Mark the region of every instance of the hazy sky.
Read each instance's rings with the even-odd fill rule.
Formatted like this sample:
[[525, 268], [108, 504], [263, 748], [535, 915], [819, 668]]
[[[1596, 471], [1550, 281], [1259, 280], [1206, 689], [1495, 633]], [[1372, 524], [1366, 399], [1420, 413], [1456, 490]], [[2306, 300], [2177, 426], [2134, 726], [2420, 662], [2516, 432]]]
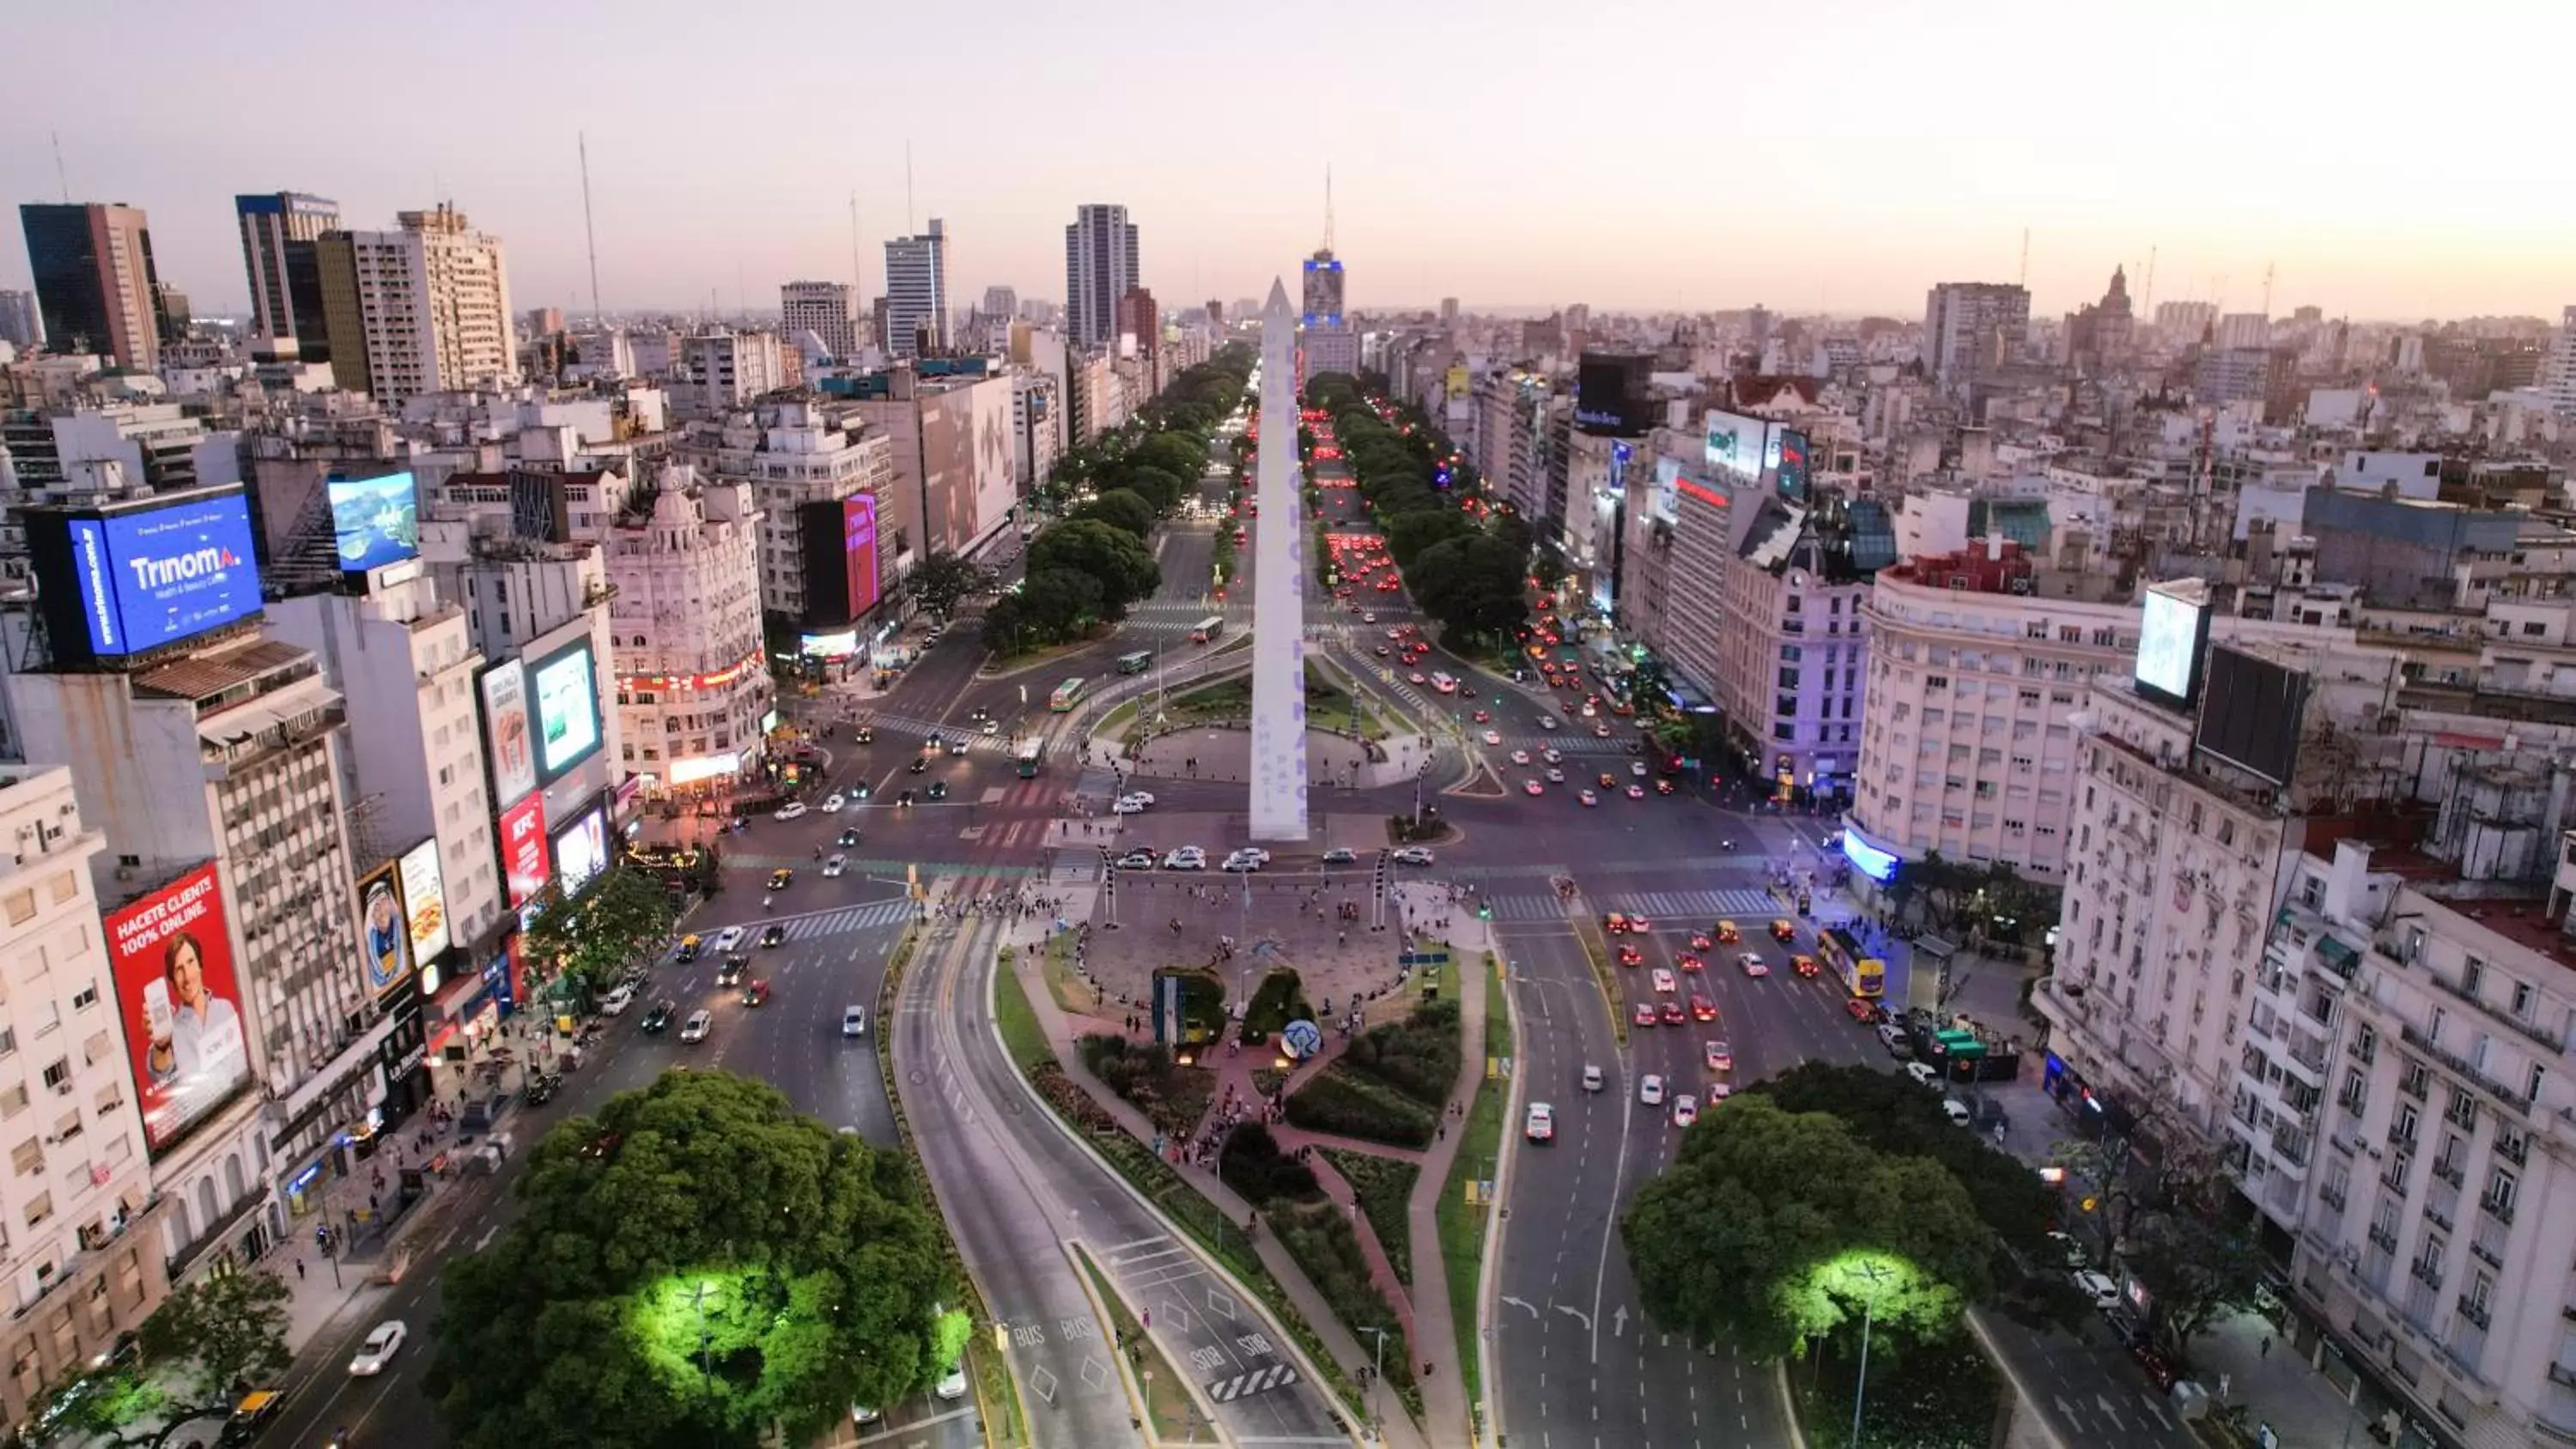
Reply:
[[[1253, 296], [1322, 239], [1324, 167], [1332, 165], [1351, 305], [1682, 307], [1919, 314], [1931, 282], [2014, 279], [2027, 226], [2035, 312], [2058, 313], [2093, 297], [2123, 261], [2137, 296], [2156, 247], [2155, 296], [2259, 309], [2265, 265], [2276, 266], [2275, 312], [2310, 303], [2360, 319], [2539, 313], [2576, 301], [2576, 207], [2555, 70], [2576, 23], [2552, 0], [2086, 0], [1807, 0], [1803, 3], [1468, 0], [1094, 0], [1090, 3], [515, 3], [206, 5], [147, 0], [15, 8], [0, 116], [0, 188], [10, 202], [61, 198], [48, 131], [58, 131], [71, 197], [147, 208], [160, 271], [206, 313], [247, 308], [231, 195], [288, 188], [332, 196], [355, 228], [446, 198], [506, 242], [515, 303], [588, 309], [576, 132], [588, 132], [606, 306], [775, 306], [781, 280], [850, 277], [849, 194], [858, 192], [867, 292], [882, 290], [882, 239], [940, 215], [952, 234], [951, 300], [971, 303], [989, 282], [1060, 299], [1063, 227], [1079, 202], [1125, 202], [1141, 229], [1145, 280], [1166, 304]], [[11, 215], [0, 286], [25, 286], [27, 261]]]

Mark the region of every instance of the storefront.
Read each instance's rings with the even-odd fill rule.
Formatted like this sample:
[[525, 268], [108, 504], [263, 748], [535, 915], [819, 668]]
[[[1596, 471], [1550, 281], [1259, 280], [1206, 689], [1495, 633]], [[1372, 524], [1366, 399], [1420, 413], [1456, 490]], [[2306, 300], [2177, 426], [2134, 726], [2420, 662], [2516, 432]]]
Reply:
[[484, 1087], [475, 1074], [487, 1061], [500, 1027], [500, 1007], [493, 995], [487, 973], [476, 970], [437, 984], [422, 1015], [427, 1036], [425, 1055], [433, 1096], [452, 1104]]

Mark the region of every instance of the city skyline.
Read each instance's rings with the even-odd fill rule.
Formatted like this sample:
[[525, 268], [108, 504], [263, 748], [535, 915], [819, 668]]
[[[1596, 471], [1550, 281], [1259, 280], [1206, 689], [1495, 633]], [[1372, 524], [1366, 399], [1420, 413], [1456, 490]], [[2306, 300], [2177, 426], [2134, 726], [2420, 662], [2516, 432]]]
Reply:
[[[1333, 76], [1264, 55], [1240, 22], [1150, 0], [1100, 23], [1006, 3], [1012, 47], [978, 55], [980, 110], [957, 108], [937, 56], [988, 26], [923, 33], [870, 70], [874, 115], [864, 143], [821, 144], [848, 109], [838, 89], [787, 82], [740, 96], [732, 128], [638, 126], [633, 104], [552, 105], [541, 128], [518, 106], [457, 107], [445, 89], [476, 69], [535, 85], [520, 56], [581, 56], [583, 74], [625, 76], [647, 95], [669, 37], [687, 31], [690, 74], [773, 74], [780, 39], [839, 23], [830, 9], [790, 3], [729, 31], [671, 4], [644, 4], [609, 28], [586, 12], [473, 6], [427, 30], [299, 3], [252, 30], [183, 11], [139, 32], [75, 7], [26, 20], [30, 56], [118, 54], [145, 83], [102, 112], [81, 66], [34, 66], [22, 77], [0, 169], [8, 201], [121, 201], [150, 213], [161, 274], [206, 313], [249, 311], [231, 197], [290, 189], [335, 197], [353, 227], [449, 200], [511, 246], [512, 290], [524, 305], [590, 311], [577, 133], [587, 132], [606, 310], [770, 310], [782, 281], [851, 278], [851, 194], [858, 196], [863, 300], [885, 291], [882, 244], [945, 217], [955, 244], [952, 298], [998, 284], [1047, 298], [1058, 288], [1062, 227], [1084, 201], [1117, 199], [1148, 238], [1151, 288], [1178, 301], [1261, 296], [1323, 237], [1325, 166], [1333, 166], [1353, 311], [1464, 301], [1496, 311], [1584, 302], [1601, 311], [1694, 311], [1761, 304], [1779, 312], [1916, 316], [1935, 282], [2017, 280], [2027, 228], [2034, 316], [2051, 317], [2095, 298], [2116, 265], [2142, 294], [2155, 251], [2154, 297], [2260, 310], [2268, 266], [2275, 315], [2306, 304], [2361, 321], [2558, 313], [2576, 233], [2576, 202], [2518, 169], [2515, 148], [2385, 136], [2351, 146], [2306, 87], [2219, 83], [2232, 56], [2267, 56], [2314, 75], [2350, 74], [2392, 60], [2365, 15], [2313, 27], [2298, 16], [2124, 5], [2083, 25], [2015, 0], [1969, 26], [1856, 0], [1843, 18], [1875, 38], [1821, 73], [1790, 66], [1724, 94], [1677, 76], [1674, 114], [1623, 102], [1586, 111], [1580, 81], [1653, 54], [1794, 54], [1824, 34], [1810, 21], [1631, 5], [1578, 28], [1540, 6], [1309, 7], [1303, 23], [1482, 80], [1486, 94], [1566, 96], [1559, 120], [1492, 112], [1455, 84], [1377, 87], [1358, 63]], [[1139, 29], [1166, 38], [1154, 114], [1187, 124], [1100, 127], [1120, 140], [1033, 163], [1030, 137], [1103, 93], [1068, 79], [1122, 64]], [[322, 75], [370, 52], [409, 57], [336, 94], [328, 126], [244, 102], [239, 76], [274, 68]], [[2474, 68], [2477, 16], [2409, 38], [2410, 69]], [[2540, 134], [2544, 93], [2501, 86], [2486, 95], [2497, 134]], [[2435, 168], [2447, 194], [2481, 198], [2473, 220], [2396, 181]], [[1276, 118], [1241, 102], [1266, 76], [1301, 96]], [[1989, 106], [1929, 108], [1920, 96], [1965, 85], [1996, 97]], [[27, 284], [23, 249], [10, 247], [0, 288]], [[1742, 118], [1715, 128], [1683, 119], [1697, 108]]]

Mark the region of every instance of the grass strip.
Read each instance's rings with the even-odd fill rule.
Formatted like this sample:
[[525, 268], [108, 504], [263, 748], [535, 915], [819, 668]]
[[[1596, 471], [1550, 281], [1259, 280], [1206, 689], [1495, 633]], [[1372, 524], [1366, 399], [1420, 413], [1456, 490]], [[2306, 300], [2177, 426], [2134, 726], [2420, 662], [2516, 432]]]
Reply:
[[1351, 1186], [1359, 1207], [1400, 1280], [1409, 1286], [1414, 1281], [1410, 1247], [1409, 1201], [1420, 1170], [1415, 1164], [1348, 1149], [1324, 1148], [1323, 1155]]
[[1013, 1060], [1024, 1073], [1058, 1061], [1016, 973], [1016, 948], [1004, 947], [999, 954], [996, 967], [995, 1016], [1003, 1041]]
[[1161, 1442], [1214, 1442], [1214, 1428], [1201, 1417], [1186, 1383], [1085, 1248], [1077, 1242], [1073, 1249], [1114, 1329], [1113, 1347], [1121, 1347], [1141, 1379], [1140, 1388], [1154, 1437]]
[[[1479, 1084], [1464, 1123], [1462, 1140], [1443, 1191], [1437, 1215], [1442, 1259], [1457, 1342], [1456, 1360], [1471, 1407], [1481, 1402], [1481, 1367], [1478, 1355], [1477, 1312], [1483, 1257], [1490, 1235], [1492, 1204], [1468, 1202], [1468, 1185], [1484, 1179], [1498, 1158], [1506, 1096], [1502, 1082], [1488, 1080]], [[1509, 1017], [1503, 1001], [1504, 982], [1498, 959], [1487, 954], [1488, 990], [1483, 1049], [1488, 1059], [1512, 1056], [1513, 1048]]]
[[1610, 950], [1598, 925], [1587, 918], [1574, 921], [1575, 932], [1607, 1003], [1615, 1040], [1623, 1048], [1627, 1043], [1629, 1022], [1623, 982], [1612, 965]]

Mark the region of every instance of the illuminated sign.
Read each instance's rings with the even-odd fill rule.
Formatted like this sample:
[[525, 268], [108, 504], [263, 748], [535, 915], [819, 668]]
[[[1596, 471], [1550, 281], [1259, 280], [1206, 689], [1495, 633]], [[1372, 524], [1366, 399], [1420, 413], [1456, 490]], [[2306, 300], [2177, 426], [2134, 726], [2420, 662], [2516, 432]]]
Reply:
[[1774, 472], [1776, 489], [1781, 496], [1795, 503], [1807, 502], [1810, 492], [1810, 442], [1802, 431], [1785, 427], [1774, 427], [1766, 452], [1769, 464]]
[[98, 656], [130, 655], [184, 639], [259, 612], [262, 604], [250, 518], [244, 496], [234, 493], [67, 521], [69, 560], [90, 647]]
[[856, 630], [842, 630], [818, 634], [805, 634], [801, 636], [799, 653], [805, 657], [836, 658], [844, 657], [857, 652], [859, 645]]
[[1709, 506], [1720, 509], [1728, 508], [1732, 504], [1728, 498], [1697, 482], [1676, 476], [1674, 483], [1677, 493], [1691, 497]]
[[724, 752], [671, 761], [669, 769], [669, 782], [674, 786], [684, 785], [701, 780], [733, 775], [741, 770], [740, 752]]
[[1892, 880], [1901, 862], [1896, 855], [1865, 843], [1854, 830], [1847, 828], [1842, 833], [1842, 850], [1847, 860], [1865, 875], [1883, 884]]
[[530, 672], [538, 739], [538, 759], [544, 779], [554, 780], [597, 748], [601, 739], [598, 705], [590, 646], [584, 641], [541, 663]]
[[250, 1081], [250, 1069], [237, 980], [216, 867], [210, 861], [163, 888], [105, 916], [103, 922], [118, 1011], [125, 1033], [147, 1144], [154, 1151], [167, 1147]]
[[2145, 591], [2134, 679], [2137, 687], [2176, 705], [2186, 705], [2196, 696], [2203, 644], [2207, 635], [2208, 611], [2202, 602], [2191, 595], [2199, 592], [2199, 580], [2185, 580], [2179, 585], [2155, 585]]
[[556, 871], [566, 897], [577, 894], [604, 869], [608, 861], [606, 818], [604, 808], [593, 808], [554, 840]]
[[621, 689], [685, 691], [716, 689], [728, 686], [747, 672], [766, 667], [761, 648], [755, 647], [736, 663], [722, 670], [698, 675], [620, 675], [617, 680]]
[[1762, 470], [1769, 425], [1761, 420], [1713, 409], [1705, 415], [1703, 434], [1704, 463], [1710, 469], [1723, 471], [1747, 479], [1757, 478]]
[[370, 479], [329, 479], [325, 486], [341, 568], [347, 572], [362, 572], [418, 556], [418, 506], [413, 474], [406, 471]]
[[514, 658], [488, 669], [480, 680], [484, 718], [496, 802], [506, 806], [527, 796], [537, 785], [533, 728], [528, 708], [525, 669], [521, 660]]
[[380, 996], [409, 981], [413, 973], [412, 934], [400, 890], [397, 864], [390, 863], [358, 882], [364, 976], [371, 994]]
[[843, 550], [845, 558], [848, 617], [855, 621], [875, 607], [880, 597], [878, 528], [874, 495], [862, 493], [842, 501]]
[[426, 961], [444, 951], [451, 941], [443, 885], [443, 873], [436, 840], [432, 837], [398, 858], [400, 882], [415, 959]]
[[500, 853], [511, 907], [522, 907], [541, 893], [550, 879], [542, 795], [532, 795], [518, 805], [502, 813], [498, 820]]

